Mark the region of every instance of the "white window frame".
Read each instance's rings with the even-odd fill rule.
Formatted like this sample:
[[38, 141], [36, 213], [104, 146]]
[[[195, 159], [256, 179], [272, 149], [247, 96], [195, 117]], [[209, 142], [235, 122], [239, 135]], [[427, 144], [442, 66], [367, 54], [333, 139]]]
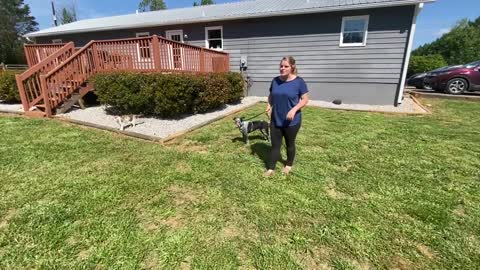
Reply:
[[52, 42], [54, 44], [59, 44], [63, 43], [62, 39], [53, 39]]
[[171, 39], [169, 37], [169, 35], [178, 35], [179, 33], [180, 37], [180, 42], [183, 43], [184, 43], [183, 31], [182, 29], [179, 29], [175, 30], [169, 30], [165, 31], [165, 35], [167, 39]]
[[136, 32], [136, 36], [137, 38], [141, 37], [145, 37], [150, 36], [150, 33], [148, 32], [138, 32], [137, 34]]
[[218, 49], [219, 48], [209, 48], [211, 49], [217, 50], [219, 51], [223, 51], [224, 47], [223, 30], [223, 26], [212, 26], [208, 27], [205, 27], [205, 46], [208, 50], [209, 49], [208, 31], [211, 30], [221, 30], [221, 39], [222, 47]]
[[[366, 46], [368, 30], [369, 20], [369, 15], [363, 15], [361, 16], [350, 16], [342, 17], [342, 21], [340, 37], [340, 42], [339, 46], [342, 47], [351, 47]], [[359, 43], [343, 43], [343, 41], [345, 22], [348, 20], [357, 20], [360, 19], [364, 19], [366, 22], [363, 31], [364, 35], [363, 38], [363, 42]]]
[[[151, 57], [145, 58], [147, 57], [142, 57], [140, 48], [140, 44], [138, 42], [137, 45], [137, 57], [138, 61], [143, 62], [151, 62]], [[137, 38], [146, 37], [150, 36], [150, 32], [139, 32], [135, 34]]]

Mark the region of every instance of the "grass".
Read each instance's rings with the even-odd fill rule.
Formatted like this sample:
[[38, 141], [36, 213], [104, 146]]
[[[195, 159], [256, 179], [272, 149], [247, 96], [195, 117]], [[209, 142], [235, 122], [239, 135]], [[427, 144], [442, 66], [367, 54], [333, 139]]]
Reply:
[[[249, 146], [244, 146], [230, 119], [218, 121], [166, 146], [131, 139], [105, 132], [47, 120], [38, 120], [4, 116], [0, 119], [0, 269], [281, 269], [476, 269], [480, 262], [480, 104], [475, 102], [427, 100], [432, 106], [433, 114], [424, 116], [403, 116], [306, 108], [304, 112], [304, 122], [298, 138], [298, 155], [292, 176], [282, 176], [279, 163], [275, 176], [267, 179], [261, 177], [269, 147], [259, 136], [254, 136]], [[241, 114], [247, 118], [261, 112], [265, 106], [259, 105]]]

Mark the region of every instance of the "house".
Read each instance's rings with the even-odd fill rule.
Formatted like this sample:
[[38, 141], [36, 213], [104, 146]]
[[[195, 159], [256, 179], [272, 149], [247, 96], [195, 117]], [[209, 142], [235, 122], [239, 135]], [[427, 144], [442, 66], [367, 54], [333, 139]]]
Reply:
[[73, 41], [76, 46], [82, 46], [92, 40], [117, 39], [157, 35], [188, 44], [221, 50], [230, 53], [230, 70], [244, 72], [253, 81], [248, 95], [266, 96], [273, 77], [278, 75], [278, 67], [281, 57], [292, 54], [297, 60], [299, 73], [306, 81], [309, 87], [311, 98], [329, 101], [340, 99], [345, 103], [397, 105], [402, 101], [404, 84], [417, 17], [424, 4], [435, 0], [251, 0], [231, 3], [148, 12], [84, 20], [31, 33], [26, 36], [38, 43], [64, 43]]

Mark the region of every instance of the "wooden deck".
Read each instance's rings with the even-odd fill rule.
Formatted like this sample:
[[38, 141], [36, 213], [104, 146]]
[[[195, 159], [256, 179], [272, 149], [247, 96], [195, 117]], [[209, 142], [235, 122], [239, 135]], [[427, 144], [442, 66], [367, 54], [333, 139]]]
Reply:
[[72, 42], [59, 46], [55, 44], [41, 45], [26, 45], [25, 50], [28, 64], [34, 64], [21, 75], [17, 75], [17, 82], [23, 106], [25, 112], [36, 110], [35, 116], [40, 109], [46, 117], [50, 117], [58, 107], [71, 97], [73, 93], [80, 93], [84, 94], [93, 89], [93, 85], [89, 80], [95, 73], [115, 71], [154, 72], [182, 73], [183, 72], [194, 73], [225, 72], [229, 71], [229, 54], [217, 51], [189, 45], [170, 40], [155, 35], [150, 37], [99, 41], [92, 41], [77, 50]]

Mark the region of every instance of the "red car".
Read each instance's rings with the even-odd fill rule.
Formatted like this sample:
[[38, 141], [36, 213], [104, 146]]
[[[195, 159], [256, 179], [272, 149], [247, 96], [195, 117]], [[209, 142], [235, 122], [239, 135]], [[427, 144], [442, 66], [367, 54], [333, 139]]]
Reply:
[[471, 92], [476, 91], [480, 91], [480, 61], [476, 61], [471, 63], [459, 66], [454, 66], [443, 69], [436, 71], [429, 72], [426, 77], [424, 83], [428, 86], [437, 91], [443, 91], [450, 94], [461, 94], [468, 91]]

